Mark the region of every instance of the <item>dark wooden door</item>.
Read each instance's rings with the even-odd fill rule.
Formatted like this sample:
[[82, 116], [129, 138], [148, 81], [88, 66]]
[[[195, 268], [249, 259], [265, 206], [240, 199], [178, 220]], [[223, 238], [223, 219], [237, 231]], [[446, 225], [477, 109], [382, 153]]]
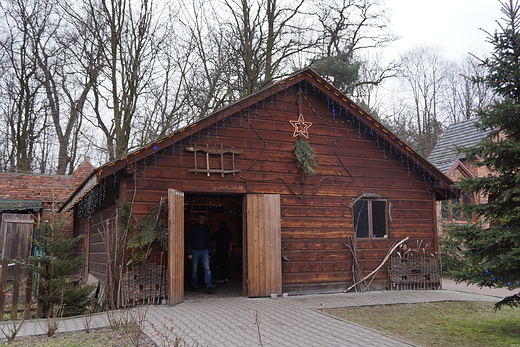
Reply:
[[2, 216], [2, 222], [0, 228], [1, 258], [6, 258], [12, 260], [19, 256], [22, 259], [26, 259], [30, 256], [31, 250], [31, 239], [33, 235], [34, 225], [33, 217], [29, 214], [24, 214], [4, 213]]

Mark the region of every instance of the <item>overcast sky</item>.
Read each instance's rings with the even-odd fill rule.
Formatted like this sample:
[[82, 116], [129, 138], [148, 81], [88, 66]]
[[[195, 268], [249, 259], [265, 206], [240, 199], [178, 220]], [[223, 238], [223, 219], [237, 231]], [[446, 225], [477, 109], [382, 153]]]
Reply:
[[403, 51], [416, 45], [439, 45], [445, 47], [446, 57], [450, 59], [458, 59], [466, 56], [468, 52], [488, 52], [492, 48], [486, 41], [486, 35], [480, 28], [493, 32], [498, 28], [496, 21], [503, 16], [500, 10], [501, 6], [498, 0], [438, 0], [434, 1], [416, 0], [386, 0], [384, 1], [390, 12], [390, 16], [395, 33], [401, 37], [395, 48], [387, 52], [395, 58]]

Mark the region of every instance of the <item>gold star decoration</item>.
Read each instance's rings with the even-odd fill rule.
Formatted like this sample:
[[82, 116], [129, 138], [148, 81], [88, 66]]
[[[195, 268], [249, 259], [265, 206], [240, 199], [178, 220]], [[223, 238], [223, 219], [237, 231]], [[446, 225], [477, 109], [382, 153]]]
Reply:
[[300, 114], [298, 120], [296, 121], [290, 121], [290, 122], [294, 127], [295, 129], [293, 134], [294, 138], [301, 135], [308, 139], [308, 128], [313, 124], [309, 122], [305, 122], [303, 115], [304, 114]]

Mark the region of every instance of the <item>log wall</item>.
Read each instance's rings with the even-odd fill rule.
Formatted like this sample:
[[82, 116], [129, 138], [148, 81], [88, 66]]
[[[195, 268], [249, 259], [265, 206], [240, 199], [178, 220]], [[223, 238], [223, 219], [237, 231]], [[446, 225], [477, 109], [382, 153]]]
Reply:
[[[362, 193], [375, 193], [387, 200], [390, 207], [389, 238], [377, 240], [358, 240], [358, 257], [363, 274], [367, 274], [378, 266], [393, 243], [407, 236], [412, 243], [420, 240], [436, 251], [434, 200], [423, 173], [414, 169], [413, 157], [404, 157], [364, 126], [344, 108], [340, 108], [321, 94], [300, 85], [288, 89], [245, 109], [240, 109], [220, 121], [207, 120], [207, 127], [186, 136], [175, 143], [136, 162], [129, 162], [123, 170], [115, 171], [106, 177], [112, 181], [104, 185], [107, 197], [121, 193], [123, 199], [134, 199], [134, 214], [143, 216], [172, 188], [188, 194], [280, 194], [281, 238], [282, 254], [285, 260], [282, 264], [283, 291], [297, 293], [341, 291], [352, 283], [352, 255], [345, 243], [348, 238], [353, 236], [352, 201]], [[303, 177], [296, 164], [293, 147], [296, 139], [291, 121], [296, 121], [300, 112], [311, 125], [308, 129], [309, 137], [307, 141], [316, 153], [318, 165], [315, 176]], [[196, 145], [216, 149], [220, 148], [241, 150], [242, 154], [235, 154], [233, 166], [241, 171], [235, 174], [195, 173], [189, 170], [203, 167], [220, 168], [222, 164], [220, 156], [212, 156], [206, 161], [204, 154], [191, 152], [185, 149]], [[97, 232], [101, 219], [113, 214], [113, 209], [107, 207], [95, 217], [91, 227], [90, 244], [91, 249], [90, 270], [101, 275], [106, 260], [102, 243]], [[373, 282], [373, 288], [385, 288], [388, 282], [388, 267], [384, 266]], [[224, 154], [224, 170], [233, 168], [231, 154]], [[303, 90], [304, 95], [297, 106], [298, 92]]]

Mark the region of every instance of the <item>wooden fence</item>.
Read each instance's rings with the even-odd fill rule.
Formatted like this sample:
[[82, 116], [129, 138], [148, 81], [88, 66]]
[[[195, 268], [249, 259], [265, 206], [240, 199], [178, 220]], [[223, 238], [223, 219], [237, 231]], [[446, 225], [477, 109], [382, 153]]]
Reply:
[[155, 264], [143, 264], [138, 266], [134, 266], [129, 270], [122, 274], [120, 285], [121, 290], [119, 296], [120, 301], [119, 305], [124, 307], [129, 306], [133, 306], [141, 304], [161, 304], [163, 300], [167, 298], [167, 283], [166, 276], [167, 274], [165, 265]]
[[22, 268], [19, 257], [15, 262], [10, 262], [5, 257], [2, 261], [0, 271], [0, 320], [15, 320], [22, 317], [29, 319], [32, 313], [36, 313], [36, 304], [33, 300], [33, 273], [30, 269]]

